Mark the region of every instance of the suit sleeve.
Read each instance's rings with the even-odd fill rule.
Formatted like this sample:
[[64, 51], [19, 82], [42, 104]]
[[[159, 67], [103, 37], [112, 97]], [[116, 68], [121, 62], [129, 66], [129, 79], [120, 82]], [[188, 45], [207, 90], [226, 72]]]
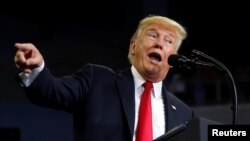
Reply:
[[91, 86], [93, 80], [94, 74], [93, 67], [90, 65], [86, 65], [71, 75], [64, 76], [60, 78], [57, 78], [52, 75], [46, 66], [38, 76], [29, 87], [24, 88], [24, 90], [32, 103], [37, 105], [42, 106], [70, 111], [72, 110], [72, 108], [83, 100]]

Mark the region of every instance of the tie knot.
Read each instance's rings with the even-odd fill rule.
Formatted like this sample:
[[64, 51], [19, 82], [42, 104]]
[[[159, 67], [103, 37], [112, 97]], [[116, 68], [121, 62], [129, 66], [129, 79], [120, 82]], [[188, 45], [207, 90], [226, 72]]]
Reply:
[[144, 86], [145, 89], [151, 89], [153, 87], [152, 82], [146, 81], [143, 86]]

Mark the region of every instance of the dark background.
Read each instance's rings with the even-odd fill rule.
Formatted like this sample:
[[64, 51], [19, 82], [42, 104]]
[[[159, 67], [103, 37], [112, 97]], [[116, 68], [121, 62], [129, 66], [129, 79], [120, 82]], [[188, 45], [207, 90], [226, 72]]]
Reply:
[[[52, 2], [39, 1], [29, 2], [14, 2], [8, 1], [0, 4], [0, 64], [1, 68], [0, 79], [1, 83], [0, 88], [0, 114], [1, 116], [0, 127], [7, 128], [11, 127], [20, 129], [21, 140], [31, 139], [36, 140], [49, 140], [54, 138], [58, 140], [57, 134], [66, 132], [62, 138], [66, 140], [71, 140], [71, 116], [64, 112], [41, 108], [30, 104], [23, 92], [14, 81], [17, 71], [13, 62], [13, 58], [16, 51], [14, 47], [14, 43], [19, 42], [28, 42], [33, 43], [39, 48], [43, 55], [47, 65], [55, 76], [60, 76], [66, 74], [70, 74], [87, 62], [95, 63], [105, 65], [117, 70], [125, 68], [129, 66], [127, 58], [129, 39], [135, 30], [140, 19], [150, 14], [163, 15], [174, 19], [182, 24], [186, 29], [188, 33], [188, 37], [184, 42], [179, 53], [184, 55], [189, 56], [193, 48], [199, 50], [215, 58], [224, 64], [231, 72], [236, 84], [240, 104], [248, 104], [250, 100], [248, 87], [250, 83], [250, 64], [248, 59], [250, 24], [249, 19], [250, 8], [248, 2], [234, 1], [228, 1], [204, 0], [200, 2], [191, 1], [171, 0], [110, 0], [102, 1], [95, 0], [86, 2], [85, 1], [79, 2], [68, 1], [62, 2]], [[226, 110], [231, 103], [230, 89], [224, 74], [212, 69], [205, 69], [201, 70], [191, 71], [186, 70], [178, 71], [173, 70], [167, 81], [172, 92], [196, 109], [205, 106], [217, 106], [226, 105]], [[230, 121], [231, 117], [225, 119], [221, 118], [222, 122], [226, 122]], [[244, 123], [250, 122], [244, 118], [239, 122]], [[59, 133], [45, 132], [49, 129]], [[62, 126], [67, 126], [67, 130], [63, 130]], [[43, 138], [35, 136], [37, 134], [43, 136]], [[32, 131], [35, 135], [27, 134]], [[219, 116], [214, 119], [219, 120]]]

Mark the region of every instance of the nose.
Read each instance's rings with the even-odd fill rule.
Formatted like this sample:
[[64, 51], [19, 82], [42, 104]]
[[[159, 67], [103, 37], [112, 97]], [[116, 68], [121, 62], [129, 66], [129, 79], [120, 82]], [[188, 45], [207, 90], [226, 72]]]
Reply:
[[156, 41], [155, 48], [158, 48], [162, 50], [163, 46], [164, 46], [164, 42], [160, 39], [159, 39]]
[[156, 44], [154, 47], [159, 49], [162, 50], [162, 46], [160, 44]]

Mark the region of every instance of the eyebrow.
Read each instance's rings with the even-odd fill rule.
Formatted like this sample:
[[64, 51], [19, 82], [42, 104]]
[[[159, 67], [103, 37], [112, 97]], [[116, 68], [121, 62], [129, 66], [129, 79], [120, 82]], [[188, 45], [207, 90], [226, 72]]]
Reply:
[[[155, 32], [159, 33], [157, 30], [157, 29], [150, 27], [152, 28], [147, 29], [146, 32]], [[166, 36], [174, 39], [175, 39], [175, 35], [172, 33], [170, 33]]]
[[157, 32], [157, 29], [153, 28], [149, 28], [149, 29], [145, 31], [152, 31]]

